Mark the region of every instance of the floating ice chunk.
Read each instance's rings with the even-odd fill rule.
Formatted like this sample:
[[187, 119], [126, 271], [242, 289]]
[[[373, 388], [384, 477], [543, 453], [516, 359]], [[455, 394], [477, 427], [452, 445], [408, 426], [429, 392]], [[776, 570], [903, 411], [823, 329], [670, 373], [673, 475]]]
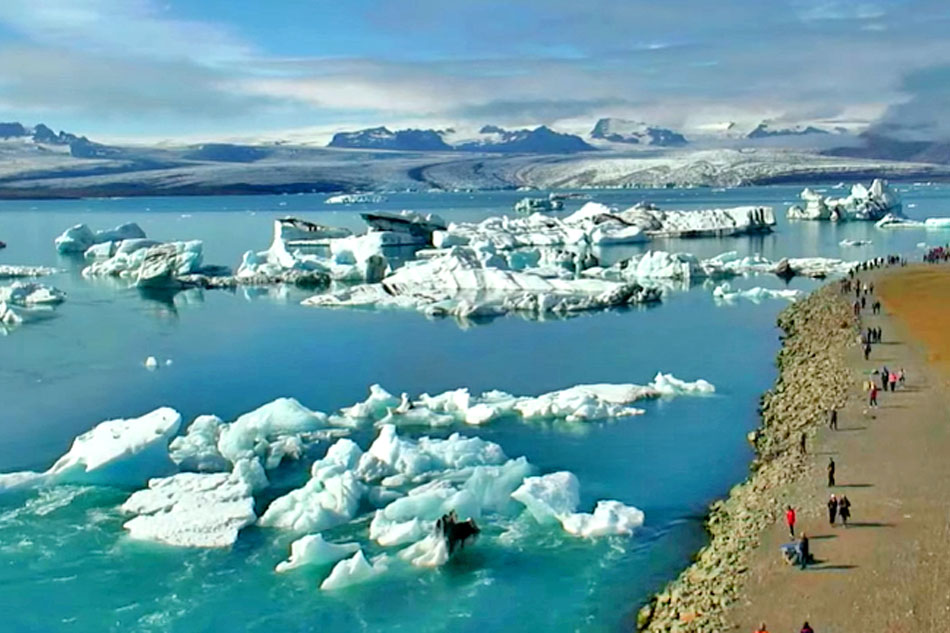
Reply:
[[888, 215], [901, 216], [902, 206], [899, 194], [888, 186], [885, 180], [874, 179], [869, 188], [860, 183], [854, 185], [849, 196], [838, 198], [826, 197], [806, 187], [799, 196], [806, 202], [804, 209], [796, 204], [788, 208], [787, 215], [789, 219], [842, 221], [851, 220], [865, 220], [876, 221]]
[[8, 265], [0, 264], [0, 279], [19, 278], [26, 278], [52, 275], [60, 271], [54, 268], [38, 266]]
[[605, 501], [598, 501], [593, 514], [583, 513], [574, 513], [561, 517], [562, 526], [568, 533], [578, 536], [587, 538], [611, 535], [630, 535], [637, 528], [643, 525], [645, 515], [639, 509], [625, 505], [617, 501]]
[[360, 550], [360, 546], [355, 543], [334, 544], [326, 542], [320, 534], [309, 534], [298, 539], [291, 543], [291, 553], [289, 559], [281, 562], [275, 567], [275, 571], [280, 573], [304, 566], [319, 566], [331, 564], [348, 557]]
[[478, 466], [474, 468], [462, 487], [474, 497], [482, 512], [490, 511], [499, 514], [510, 514], [515, 504], [512, 499], [512, 493], [536, 470], [523, 456], [498, 466]]
[[941, 217], [939, 218], [927, 218], [924, 223], [926, 228], [931, 229], [946, 229], [950, 228], [950, 218]]
[[715, 386], [702, 378], [692, 382], [682, 380], [670, 374], [665, 374], [659, 371], [649, 386], [664, 396], [691, 395], [696, 395], [711, 394], [715, 392]]
[[326, 204], [342, 204], [346, 205], [353, 204], [379, 203], [385, 201], [386, 197], [376, 194], [336, 194], [328, 197], [324, 202]]
[[304, 486], [274, 500], [259, 521], [261, 526], [282, 528], [302, 532], [319, 532], [336, 526], [353, 519], [367, 488], [358, 481], [352, 469], [355, 453], [349, 448], [350, 440], [342, 439], [337, 442], [342, 448], [313, 464], [311, 478]]
[[181, 547], [228, 547], [235, 542], [241, 529], [255, 522], [253, 486], [238, 473], [181, 473], [167, 478], [150, 480], [148, 489], [137, 491], [121, 506], [123, 511], [139, 515], [123, 524], [132, 538], [159, 542]]
[[185, 470], [203, 472], [216, 472], [229, 470], [232, 463], [222, 455], [217, 447], [220, 436], [224, 428], [224, 422], [215, 415], [200, 415], [189, 425], [186, 434], [173, 439], [169, 446], [171, 459], [177, 463], [181, 469]]
[[398, 554], [399, 558], [408, 562], [417, 567], [438, 567], [445, 564], [449, 558], [448, 546], [446, 538], [440, 534], [432, 533], [423, 539], [404, 549]]
[[433, 521], [421, 521], [418, 517], [402, 521], [390, 520], [382, 510], [377, 510], [370, 524], [369, 538], [386, 547], [412, 543], [419, 540], [432, 530]]
[[137, 238], [145, 238], [146, 236], [143, 230], [135, 223], [128, 223], [116, 226], [112, 229], [93, 232], [84, 224], [78, 224], [68, 229], [61, 235], [54, 240], [57, 250], [61, 253], [73, 253], [84, 252], [92, 246], [98, 244]]
[[144, 362], [144, 367], [150, 371], [155, 371], [158, 367], [158, 363], [157, 359], [153, 356], [148, 356]]
[[371, 566], [361, 551], [357, 551], [351, 558], [340, 561], [333, 568], [330, 574], [320, 585], [321, 590], [337, 590], [357, 584], [364, 583], [376, 578], [385, 572], [389, 566], [387, 557], [378, 557]]
[[89, 227], [84, 224], [78, 224], [68, 229], [61, 235], [54, 240], [55, 245], [59, 253], [73, 253], [84, 252], [95, 243], [95, 236]]
[[520, 487], [511, 494], [512, 498], [523, 504], [535, 519], [542, 524], [550, 524], [558, 522], [560, 518], [575, 513], [579, 502], [579, 482], [574, 474], [566, 471], [561, 471], [537, 477], [529, 477], [524, 480]]
[[222, 430], [217, 447], [221, 454], [234, 463], [240, 459], [258, 457], [266, 460], [265, 465], [268, 469], [276, 467], [285, 455], [292, 454], [302, 447], [299, 435], [310, 433], [325, 427], [327, 423], [327, 416], [320, 412], [311, 411], [292, 398], [279, 398], [241, 416]]
[[4, 301], [0, 301], [0, 324], [11, 326], [19, 325], [23, 322], [23, 318], [8, 304]]
[[795, 301], [803, 297], [805, 293], [801, 291], [788, 289], [784, 290], [776, 290], [757, 287], [745, 290], [732, 290], [730, 283], [722, 283], [713, 290], [713, 296], [718, 300], [726, 302], [731, 302], [737, 299], [742, 298], [750, 300], [756, 303], [760, 302], [766, 299], [783, 299], [791, 301]]
[[365, 420], [376, 421], [386, 416], [389, 408], [398, 406], [401, 401], [377, 384], [370, 386], [370, 395], [366, 400], [347, 408], [341, 409], [341, 415], [355, 425]]
[[92, 429], [75, 438], [69, 451], [57, 460], [46, 474], [52, 483], [93, 484], [121, 486], [141, 486], [150, 478], [176, 470], [168, 451], [169, 440], [178, 432], [182, 417], [173, 409], [162, 407], [138, 418], [109, 420], [101, 423]]
[[7, 286], [0, 286], [0, 302], [27, 307], [41, 305], [53, 305], [61, 303], [66, 299], [66, 293], [51, 286], [30, 282], [16, 282]]
[[887, 213], [874, 224], [878, 228], [886, 229], [901, 228], [923, 228], [926, 226], [924, 222], [909, 219], [900, 214]]
[[854, 247], [870, 245], [873, 243], [871, 240], [866, 240], [858, 239], [856, 240], [844, 239], [839, 242], [839, 246], [846, 247]]
[[524, 419], [562, 419], [571, 422], [602, 419], [642, 414], [643, 410], [626, 405], [643, 398], [657, 397], [651, 388], [632, 384], [594, 384], [592, 385], [579, 385], [566, 389], [549, 393], [533, 398], [523, 398], [518, 400], [514, 407]]

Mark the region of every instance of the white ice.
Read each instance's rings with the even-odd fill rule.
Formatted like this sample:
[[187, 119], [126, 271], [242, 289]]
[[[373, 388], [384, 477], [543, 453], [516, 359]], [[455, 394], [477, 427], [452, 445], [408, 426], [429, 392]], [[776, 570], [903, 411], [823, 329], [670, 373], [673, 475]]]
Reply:
[[200, 415], [189, 425], [185, 434], [179, 436], [172, 440], [169, 446], [171, 459], [183, 470], [201, 472], [217, 472], [226, 471], [231, 468], [231, 462], [221, 454], [217, 447], [225, 423], [215, 415]]
[[767, 299], [782, 299], [790, 301], [795, 301], [803, 297], [805, 293], [803, 291], [790, 289], [778, 290], [756, 287], [744, 290], [733, 290], [730, 283], [726, 282], [717, 286], [713, 291], [713, 295], [715, 299], [728, 303], [740, 299], [747, 299], [757, 303]]
[[[256, 486], [244, 469], [237, 469], [232, 473], [181, 473], [166, 478], [150, 480], [148, 488], [134, 493], [122, 506], [123, 511], [138, 515], [124, 524], [132, 538], [159, 542], [180, 547], [228, 547], [235, 542], [241, 529], [255, 521], [253, 493]], [[255, 476], [264, 476], [259, 464], [255, 461], [247, 470], [258, 470]]]
[[46, 276], [59, 272], [57, 269], [48, 267], [18, 265], [0, 264], [0, 279], [19, 278], [26, 278]]
[[371, 565], [366, 559], [362, 551], [358, 551], [350, 558], [342, 560], [335, 565], [329, 575], [320, 585], [321, 590], [339, 590], [353, 585], [367, 582], [376, 578], [384, 573], [388, 567], [388, 558], [379, 556]]
[[860, 183], [855, 184], [851, 189], [850, 195], [840, 198], [826, 197], [808, 188], [803, 190], [800, 196], [805, 203], [805, 207], [794, 205], [789, 208], [787, 213], [788, 219], [842, 221], [853, 220], [863, 220], [878, 221], [889, 215], [899, 217], [902, 211], [902, 206], [899, 194], [889, 186], [885, 180], [875, 179], [869, 188]]
[[355, 543], [334, 544], [326, 542], [321, 534], [309, 534], [291, 542], [291, 551], [289, 559], [281, 562], [275, 567], [275, 571], [280, 573], [304, 566], [325, 566], [350, 556], [359, 551], [361, 547]]
[[565, 531], [576, 536], [591, 538], [613, 535], [631, 535], [635, 529], [643, 525], [644, 521], [644, 513], [638, 509], [613, 500], [607, 501], [602, 500], [597, 502], [593, 513], [573, 513], [559, 519]]
[[41, 305], [53, 305], [61, 303], [66, 300], [66, 293], [51, 286], [32, 282], [16, 282], [6, 286], [0, 286], [0, 301], [12, 305], [27, 307]]
[[84, 224], [78, 224], [68, 229], [61, 235], [54, 240], [57, 250], [61, 253], [79, 253], [84, 252], [90, 247], [96, 244], [146, 237], [144, 232], [136, 223], [125, 223], [111, 229], [94, 232]]
[[298, 457], [303, 444], [303, 436], [325, 428], [327, 424], [327, 416], [323, 413], [309, 410], [293, 398], [279, 398], [239, 417], [233, 422], [225, 426], [219, 435], [218, 448], [221, 454], [233, 463], [241, 459], [257, 457], [262, 459], [267, 469], [275, 468], [282, 460], [284, 456]]

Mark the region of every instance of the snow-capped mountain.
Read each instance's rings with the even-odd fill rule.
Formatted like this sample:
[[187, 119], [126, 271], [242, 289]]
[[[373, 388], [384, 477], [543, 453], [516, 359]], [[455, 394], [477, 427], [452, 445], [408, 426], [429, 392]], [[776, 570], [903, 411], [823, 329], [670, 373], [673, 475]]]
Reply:
[[71, 155], [78, 158], [92, 158], [108, 156], [114, 154], [114, 149], [102, 144], [96, 143], [83, 136], [79, 136], [61, 130], [57, 133], [43, 123], [39, 123], [34, 127], [29, 127], [17, 122], [0, 122], [0, 142], [12, 143], [32, 146], [39, 150], [48, 150], [62, 147], [64, 151], [68, 150]]
[[687, 139], [681, 134], [669, 129], [650, 125], [641, 122], [615, 118], [603, 118], [598, 120], [590, 134], [591, 138], [613, 142], [667, 147], [682, 146], [688, 143]]
[[443, 141], [440, 131], [430, 130], [411, 129], [392, 131], [385, 127], [377, 127], [351, 132], [341, 132], [334, 135], [327, 147], [416, 151], [448, 151], [453, 149]]
[[529, 129], [508, 130], [494, 125], [485, 125], [476, 134], [467, 136], [452, 129], [442, 130], [420, 130], [412, 129], [392, 131], [385, 127], [370, 128], [353, 132], [343, 132], [335, 134], [328, 147], [399, 150], [404, 151], [453, 151], [503, 153], [539, 153], [562, 154], [589, 151], [596, 149], [577, 136], [557, 132], [545, 126]]
[[802, 136], [812, 134], [821, 134], [826, 135], [831, 133], [829, 131], [810, 125], [796, 125], [789, 127], [778, 127], [768, 122], [762, 122], [745, 136], [751, 139], [781, 136]]

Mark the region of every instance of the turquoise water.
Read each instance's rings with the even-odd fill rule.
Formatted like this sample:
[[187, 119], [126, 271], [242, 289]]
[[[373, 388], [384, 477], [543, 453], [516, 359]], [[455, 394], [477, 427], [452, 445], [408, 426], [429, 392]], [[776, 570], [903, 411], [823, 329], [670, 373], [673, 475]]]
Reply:
[[[499, 443], [510, 458], [523, 455], [544, 472], [568, 469], [580, 478], [583, 510], [599, 499], [616, 499], [644, 510], [647, 524], [632, 537], [586, 541], [540, 526], [511, 545], [490, 529], [472, 548], [440, 570], [396, 571], [373, 583], [330, 594], [316, 588], [326, 569], [274, 574], [293, 535], [249, 527], [230, 551], [192, 551], [132, 541], [125, 536], [118, 507], [130, 492], [108, 488], [62, 487], [0, 496], [0, 606], [12, 631], [129, 631], [272, 631], [477, 631], [487, 630], [614, 631], [625, 627], [640, 601], [678, 571], [704, 540], [700, 520], [708, 503], [744, 477], [751, 455], [744, 435], [755, 426], [757, 397], [775, 380], [776, 318], [785, 301], [717, 306], [706, 286], [667, 294], [662, 305], [537, 323], [513, 316], [465, 329], [452, 320], [430, 320], [414, 312], [321, 310], [298, 305], [305, 292], [190, 291], [173, 296], [148, 296], [113, 283], [82, 279], [79, 262], [56, 255], [51, 239], [77, 221], [99, 229], [134, 220], [154, 239], [203, 239], [207, 262], [236, 266], [243, 251], [269, 245], [272, 218], [288, 214], [359, 229], [358, 212], [370, 207], [326, 208], [323, 195], [0, 202], [0, 263], [55, 265], [67, 271], [46, 280], [70, 296], [51, 319], [25, 326], [0, 339], [0, 401], [3, 405], [0, 471], [46, 468], [67, 449], [73, 437], [105, 419], [137, 416], [161, 405], [173, 406], [188, 420], [207, 412], [227, 420], [279, 396], [293, 396], [311, 408], [328, 412], [365, 398], [368, 386], [378, 382], [392, 392], [435, 393], [462, 386], [531, 395], [587, 382], [648, 382], [659, 369], [690, 381], [702, 377], [717, 385], [717, 396], [645, 403], [645, 416], [584, 425], [504, 423], [458, 430]], [[919, 253], [918, 242], [941, 243], [947, 238], [920, 230], [881, 231], [868, 224], [785, 223], [784, 204], [795, 200], [797, 186], [725, 190], [593, 191], [594, 200], [623, 205], [647, 199], [666, 209], [772, 203], [781, 219], [777, 232], [768, 237], [659, 242], [652, 246], [707, 257], [729, 250], [771, 257], [821, 255], [859, 259], [890, 252]], [[437, 211], [449, 220], [476, 219], [507, 211], [522, 193], [395, 194], [377, 208]], [[950, 214], [950, 190], [945, 186], [900, 186], [908, 215], [919, 218]], [[288, 467], [275, 485], [294, 488], [309, 464]], [[365, 531], [365, 519], [325, 534], [333, 541]], [[739, 279], [734, 286], [784, 287], [776, 277]], [[141, 364], [149, 354], [175, 364], [150, 373]], [[601, 253], [607, 262], [643, 249], [632, 247]], [[839, 248], [844, 238], [874, 240], [869, 247]], [[790, 286], [808, 290], [817, 282], [795, 279]], [[355, 437], [364, 448], [372, 438], [365, 431]]]

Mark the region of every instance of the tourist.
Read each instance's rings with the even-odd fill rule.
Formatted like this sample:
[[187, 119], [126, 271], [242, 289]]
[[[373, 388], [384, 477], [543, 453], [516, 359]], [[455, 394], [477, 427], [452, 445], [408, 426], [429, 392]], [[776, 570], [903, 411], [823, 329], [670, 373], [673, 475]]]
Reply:
[[874, 407], [874, 408], [878, 407], [877, 397], [879, 390], [876, 384], [872, 383], [871, 385], [869, 397], [869, 406]]
[[903, 368], [900, 368], [899, 372], [898, 373], [898, 381], [902, 387], [904, 386], [905, 382], [905, 373]]
[[807, 451], [806, 450], [806, 433], [802, 431], [800, 439], [800, 454], [805, 455]]
[[860, 301], [861, 308], [864, 309], [866, 308], [866, 296], [862, 295]]
[[761, 623], [759, 627], [754, 633], [768, 633], [765, 622]]
[[829, 458], [829, 462], [827, 466], [828, 484], [829, 488], [835, 486], [835, 475], [836, 465], [833, 458]]
[[896, 373], [892, 372], [889, 375], [888, 380], [891, 393], [894, 392], [898, 381], [898, 377]]
[[789, 504], [786, 511], [786, 522], [788, 526], [789, 530], [790, 536], [794, 538], [794, 528], [796, 520], [796, 513], [794, 509]]
[[847, 523], [850, 517], [850, 511], [851, 503], [846, 495], [841, 497], [838, 503], [838, 512], [841, 518], [843, 526], [847, 527]]
[[836, 496], [832, 494], [827, 504], [829, 520], [829, 524], [833, 526], [834, 525], [839, 505]]
[[838, 413], [835, 408], [831, 408], [829, 415], [829, 429], [834, 430], [838, 430]]
[[887, 389], [887, 384], [890, 372], [886, 366], [883, 366], [880, 375], [881, 387], [882, 391]]
[[799, 546], [800, 568], [804, 570], [810, 558], [809, 540], [806, 534], [803, 531]]
[[866, 361], [867, 359], [868, 361], [871, 350], [871, 346], [869, 342], [865, 343], [864, 352], [864, 357]]
[[800, 633], [814, 633], [814, 631], [807, 621], [805, 621], [801, 630]]

